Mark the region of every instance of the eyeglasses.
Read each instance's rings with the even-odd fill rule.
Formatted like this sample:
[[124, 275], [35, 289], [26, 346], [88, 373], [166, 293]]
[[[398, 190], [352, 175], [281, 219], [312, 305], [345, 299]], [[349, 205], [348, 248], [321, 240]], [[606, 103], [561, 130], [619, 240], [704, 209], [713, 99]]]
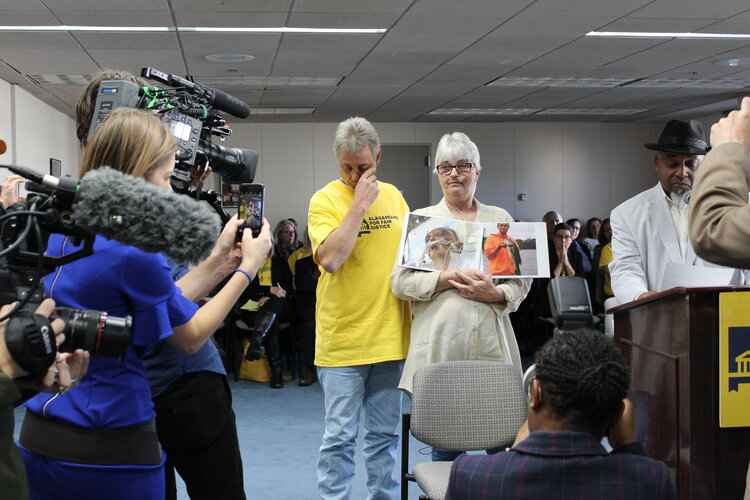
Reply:
[[697, 157], [689, 157], [683, 160], [678, 157], [674, 157], [670, 155], [660, 155], [661, 160], [668, 168], [672, 169], [676, 169], [684, 166], [691, 170], [695, 170], [699, 167], [701, 163], [701, 159]]
[[455, 165], [445, 164], [438, 165], [436, 168], [437, 171], [440, 175], [447, 176], [451, 175], [453, 169], [456, 169], [457, 173], [462, 174], [468, 174], [474, 167], [472, 163], [466, 162], [468, 163], [459, 163]]

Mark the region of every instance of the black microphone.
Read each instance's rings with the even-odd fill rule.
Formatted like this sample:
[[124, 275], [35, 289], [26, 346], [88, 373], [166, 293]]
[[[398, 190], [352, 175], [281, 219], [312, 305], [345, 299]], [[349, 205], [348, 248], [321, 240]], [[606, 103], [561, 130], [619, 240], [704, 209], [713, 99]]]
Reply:
[[54, 191], [56, 209], [71, 212], [71, 217], [75, 225], [103, 236], [150, 252], [161, 252], [179, 263], [198, 263], [209, 255], [219, 234], [220, 222], [218, 215], [206, 204], [155, 186], [142, 179], [127, 175], [108, 167], [103, 167], [90, 171], [78, 182], [71, 178], [59, 178], [49, 175], [43, 175], [23, 167], [5, 166], [10, 170]]
[[247, 118], [250, 114], [250, 109], [247, 103], [219, 89], [205, 87], [209, 91], [210, 103], [217, 109], [226, 112], [238, 118]]

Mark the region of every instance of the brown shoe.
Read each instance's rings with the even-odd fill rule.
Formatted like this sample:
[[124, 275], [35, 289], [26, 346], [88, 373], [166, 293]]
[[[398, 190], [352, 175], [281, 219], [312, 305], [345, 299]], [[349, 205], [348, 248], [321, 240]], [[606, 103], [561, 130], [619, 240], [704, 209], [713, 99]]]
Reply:
[[316, 380], [315, 373], [315, 369], [311, 367], [306, 367], [303, 369], [303, 373], [299, 380], [298, 385], [304, 387], [312, 385]]

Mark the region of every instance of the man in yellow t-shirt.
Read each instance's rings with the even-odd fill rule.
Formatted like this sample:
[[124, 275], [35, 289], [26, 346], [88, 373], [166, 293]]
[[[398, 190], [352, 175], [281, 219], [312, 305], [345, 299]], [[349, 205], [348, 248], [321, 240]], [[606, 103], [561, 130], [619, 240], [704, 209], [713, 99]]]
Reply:
[[410, 316], [408, 304], [397, 299], [391, 292], [390, 280], [408, 207], [401, 193], [392, 185], [376, 181], [376, 171], [381, 155], [379, 137], [372, 124], [364, 118], [356, 117], [340, 123], [336, 132], [334, 147], [341, 176], [314, 194], [309, 205], [308, 226], [315, 261], [322, 268], [317, 288], [315, 363], [318, 367], [318, 377], [324, 394], [325, 424], [318, 464], [318, 488], [321, 499], [348, 499], [354, 472], [354, 448], [362, 413], [366, 430], [364, 450], [370, 498], [397, 498], [398, 484], [393, 477], [398, 439], [397, 429], [400, 418], [400, 394], [397, 388], [409, 344]]

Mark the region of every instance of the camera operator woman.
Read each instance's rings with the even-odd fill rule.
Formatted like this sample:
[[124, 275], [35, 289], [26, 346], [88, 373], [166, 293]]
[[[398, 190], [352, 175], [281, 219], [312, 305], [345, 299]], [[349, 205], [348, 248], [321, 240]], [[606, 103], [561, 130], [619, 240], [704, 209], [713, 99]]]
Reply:
[[[141, 357], [146, 347], [165, 339], [187, 352], [196, 352], [220, 325], [236, 300], [254, 278], [271, 246], [269, 226], [265, 223], [257, 239], [245, 230], [241, 245], [241, 263], [232, 277], [216, 295], [200, 308], [185, 297], [173, 281], [165, 257], [97, 236], [92, 255], [60, 267], [45, 279], [45, 291], [62, 306], [100, 310], [116, 316], [132, 315], [133, 319], [131, 346], [122, 358], [97, 357], [91, 361], [89, 373], [76, 388], [61, 395], [36, 397], [29, 401], [20, 439], [21, 452], [26, 465], [31, 499], [145, 499], [162, 500], [164, 496], [164, 457], [157, 439], [151, 395]], [[175, 142], [156, 116], [142, 111], [121, 108], [112, 112], [89, 142], [84, 152], [81, 174], [106, 165], [135, 177], [141, 177], [157, 186], [170, 189], [169, 179], [174, 165]], [[57, 256], [77, 251], [76, 243], [59, 235], [51, 235], [46, 253]], [[233, 219], [224, 229], [215, 246], [231, 249], [240, 221]]]

